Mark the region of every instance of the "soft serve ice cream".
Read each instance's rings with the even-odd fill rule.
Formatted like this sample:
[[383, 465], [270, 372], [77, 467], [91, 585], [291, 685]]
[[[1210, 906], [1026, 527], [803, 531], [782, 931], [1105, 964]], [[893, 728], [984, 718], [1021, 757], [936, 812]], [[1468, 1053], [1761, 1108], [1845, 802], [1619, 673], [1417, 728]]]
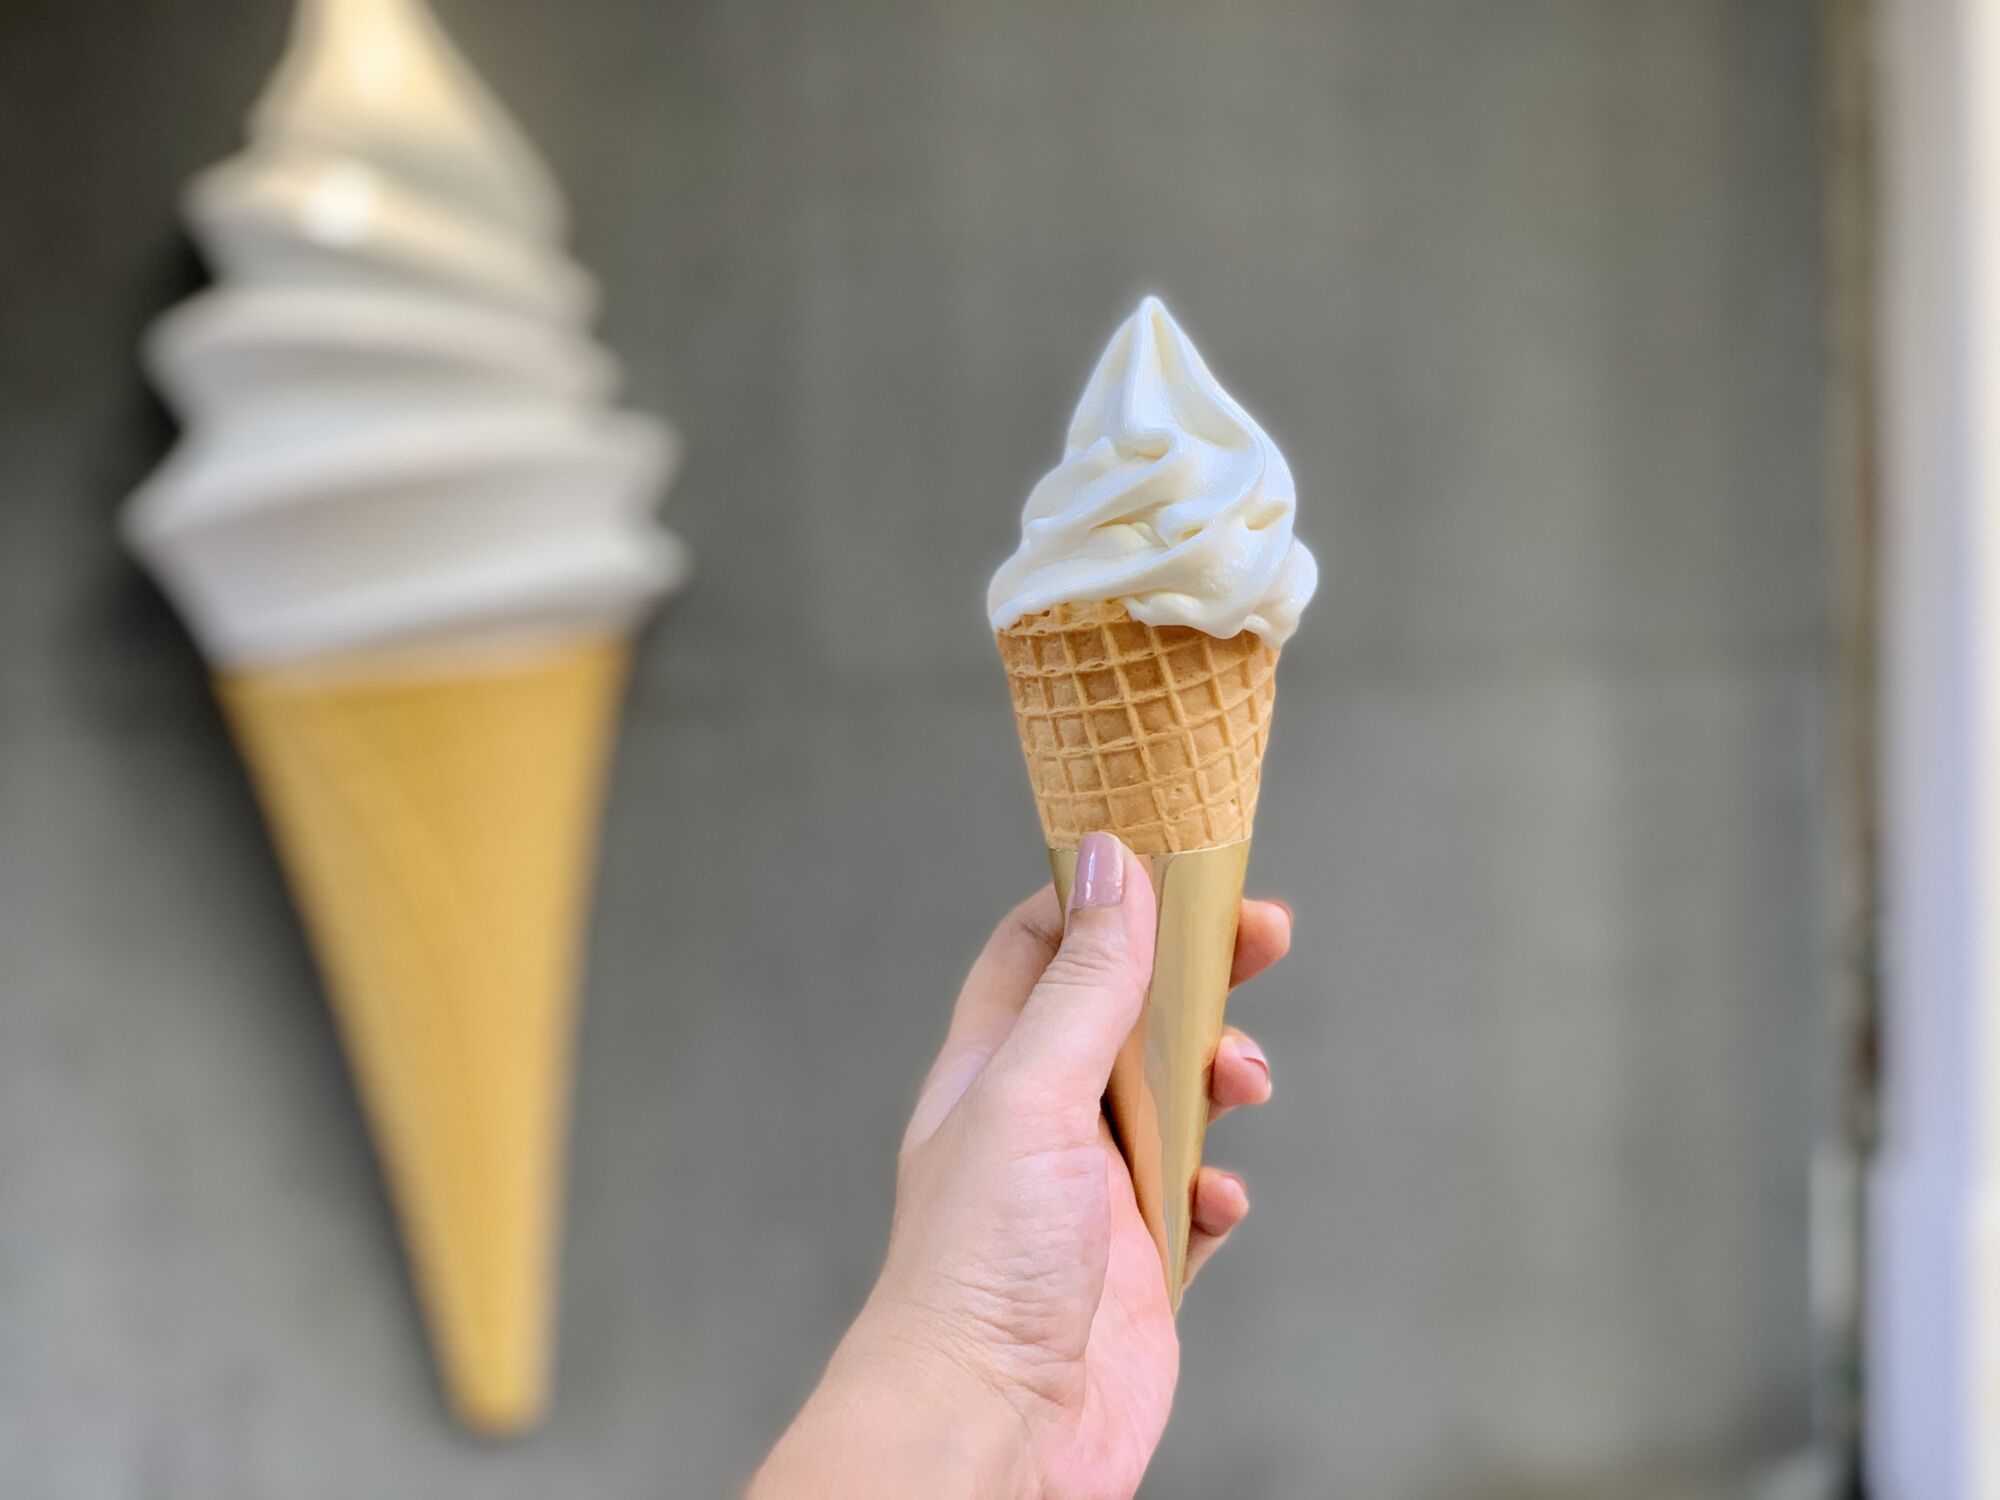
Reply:
[[402, 644], [487, 637], [618, 635], [684, 571], [684, 553], [650, 515], [673, 459], [671, 435], [658, 422], [610, 408], [617, 368], [587, 333], [596, 295], [590, 279], [561, 253], [566, 213], [548, 171], [418, 0], [301, 0], [289, 51], [252, 116], [248, 149], [195, 180], [186, 199], [191, 229], [220, 283], [163, 318], [149, 344], [150, 365], [188, 432], [182, 444], [129, 505], [126, 534], [173, 594], [213, 663], [234, 667]]
[[1114, 602], [1144, 625], [1193, 627], [1221, 639], [1249, 630], [1275, 649], [1289, 639], [1317, 583], [1317, 568], [1309, 550], [1292, 535], [1297, 492], [1288, 465], [1264, 430], [1218, 383], [1158, 297], [1148, 297], [1112, 338], [1074, 411], [1063, 460], [1034, 487], [1024, 507], [1022, 542], [992, 580], [987, 605], [996, 632], [1057, 606]]

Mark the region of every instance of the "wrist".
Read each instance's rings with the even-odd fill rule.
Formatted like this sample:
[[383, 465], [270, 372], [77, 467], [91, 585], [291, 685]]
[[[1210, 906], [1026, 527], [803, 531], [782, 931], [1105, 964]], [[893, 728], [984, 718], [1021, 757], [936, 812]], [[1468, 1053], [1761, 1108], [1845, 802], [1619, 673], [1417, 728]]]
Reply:
[[841, 1344], [821, 1382], [752, 1485], [749, 1500], [781, 1500], [808, 1495], [817, 1500], [843, 1500], [849, 1496], [893, 1500], [906, 1495], [927, 1500], [1010, 1500], [1035, 1493], [1027, 1423], [1000, 1393], [924, 1343], [896, 1333], [894, 1320], [866, 1311]]

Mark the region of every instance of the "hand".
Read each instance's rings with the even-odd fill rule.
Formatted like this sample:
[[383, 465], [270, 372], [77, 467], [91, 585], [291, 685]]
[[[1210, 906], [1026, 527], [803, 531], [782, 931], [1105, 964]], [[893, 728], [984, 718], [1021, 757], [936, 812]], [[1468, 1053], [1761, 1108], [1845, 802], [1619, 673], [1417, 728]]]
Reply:
[[[962, 991], [943, 1049], [922, 1090], [902, 1148], [895, 1216], [883, 1274], [816, 1391], [751, 1488], [755, 1498], [1045, 1495], [1060, 1500], [1131, 1496], [1162, 1434], [1178, 1372], [1179, 1345], [1156, 1250], [1099, 1106], [1114, 1059], [1139, 1014], [1151, 967], [1155, 903], [1145, 866], [1108, 835], [1092, 835], [1081, 850], [1066, 933], [1049, 887], [1013, 911], [991, 938]], [[1188, 1274], [1192, 1278], [1249, 1210], [1241, 1179], [1204, 1166], [1195, 1186]], [[1270, 1098], [1269, 1068], [1254, 1043], [1232, 1027], [1224, 1033], [1212, 1076], [1213, 1115]], [[1243, 903], [1232, 983], [1253, 977], [1285, 954], [1291, 938], [1290, 912], [1277, 902]]]

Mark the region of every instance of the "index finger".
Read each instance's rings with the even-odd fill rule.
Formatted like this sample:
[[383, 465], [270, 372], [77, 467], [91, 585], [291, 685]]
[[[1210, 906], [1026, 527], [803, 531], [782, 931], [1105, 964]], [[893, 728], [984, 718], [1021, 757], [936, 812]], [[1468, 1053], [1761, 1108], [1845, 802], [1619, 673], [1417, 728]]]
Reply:
[[[1052, 885], [1046, 885], [1011, 910], [988, 939], [960, 992], [943, 1046], [922, 1088], [906, 1140], [926, 1139], [965, 1092], [1009, 1033], [1034, 986], [1060, 946], [1063, 917]], [[1291, 943], [1292, 915], [1282, 902], [1246, 898], [1242, 906], [1230, 981], [1232, 987], [1257, 976], [1284, 956]]]
[[[939, 1063], [958, 1050], [983, 1047], [982, 1056], [989, 1056], [1006, 1034], [1061, 943], [1063, 922], [1053, 885], [1046, 885], [1011, 911], [988, 940], [961, 990]], [[1293, 921], [1291, 910], [1281, 902], [1250, 898], [1242, 902], [1230, 977], [1231, 987], [1245, 983], [1277, 963], [1290, 949]]]
[[926, 1138], [968, 1088], [1010, 1032], [1028, 996], [1060, 946], [1063, 918], [1051, 883], [1016, 906], [998, 926], [975, 961], [959, 995], [941, 1052], [925, 1080], [906, 1140], [915, 1142]]

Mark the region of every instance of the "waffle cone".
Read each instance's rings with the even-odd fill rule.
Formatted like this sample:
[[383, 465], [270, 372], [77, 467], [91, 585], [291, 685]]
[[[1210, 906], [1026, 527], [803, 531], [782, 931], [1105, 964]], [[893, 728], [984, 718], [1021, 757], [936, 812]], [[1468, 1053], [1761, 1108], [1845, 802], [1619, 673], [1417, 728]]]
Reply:
[[1063, 605], [997, 632], [1022, 746], [1049, 848], [1074, 848], [1088, 831], [1109, 831], [1141, 856], [1231, 845], [1251, 836], [1274, 697], [1277, 650], [1247, 631], [1225, 640], [1189, 627], [1152, 627], [1136, 621], [1118, 605]]
[[472, 1428], [500, 1433], [530, 1426], [546, 1407], [578, 957], [602, 786], [627, 653], [621, 645], [590, 643], [445, 676], [355, 662], [240, 673], [217, 682], [316, 953], [394, 1201], [444, 1385], [457, 1415]]

